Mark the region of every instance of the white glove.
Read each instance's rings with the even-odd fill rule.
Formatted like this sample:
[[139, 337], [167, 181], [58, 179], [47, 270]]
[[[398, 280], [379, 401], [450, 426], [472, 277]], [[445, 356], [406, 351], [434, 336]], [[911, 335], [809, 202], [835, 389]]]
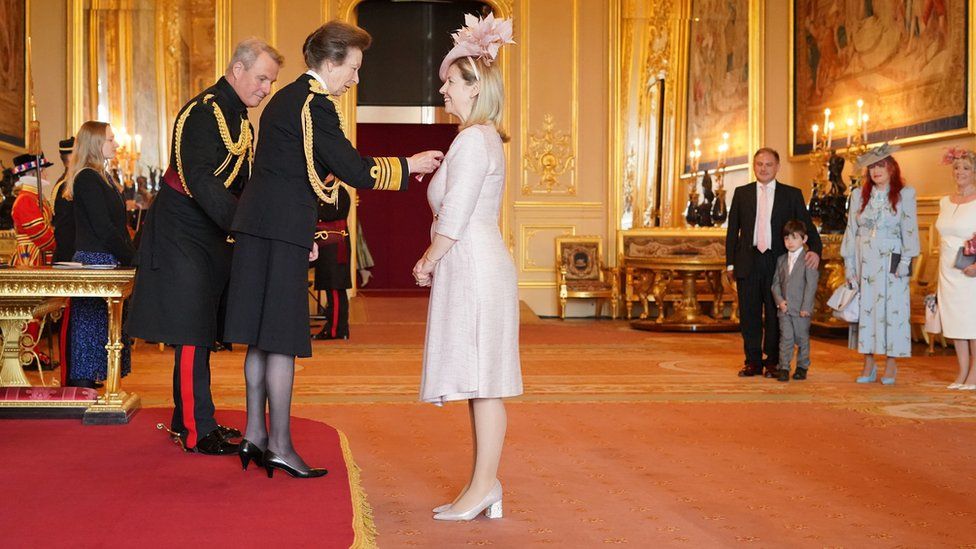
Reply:
[[909, 268], [910, 262], [900, 261], [897, 267], [895, 275], [900, 278], [904, 277], [908, 277], [910, 273]]

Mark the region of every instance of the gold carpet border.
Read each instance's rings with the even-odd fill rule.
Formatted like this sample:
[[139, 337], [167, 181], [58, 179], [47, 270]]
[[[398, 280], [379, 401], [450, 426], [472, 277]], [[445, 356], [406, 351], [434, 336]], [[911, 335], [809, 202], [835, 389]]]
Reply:
[[353, 516], [352, 523], [354, 534], [354, 540], [349, 549], [374, 549], [378, 547], [376, 541], [377, 531], [373, 516], [373, 511], [367, 499], [366, 493], [361, 484], [360, 470], [353, 457], [346, 435], [340, 430], [336, 429], [339, 436], [343, 458], [346, 466], [351, 498]]

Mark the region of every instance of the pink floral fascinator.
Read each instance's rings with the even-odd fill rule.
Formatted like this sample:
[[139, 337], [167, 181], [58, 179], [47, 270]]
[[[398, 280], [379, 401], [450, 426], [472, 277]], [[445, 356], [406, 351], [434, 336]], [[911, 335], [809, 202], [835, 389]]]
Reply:
[[[439, 72], [440, 79], [446, 82], [448, 69], [455, 60], [464, 57], [481, 59], [486, 65], [490, 65], [496, 58], [501, 47], [506, 44], [515, 44], [512, 38], [513, 34], [512, 19], [495, 18], [492, 13], [483, 19], [470, 14], [465, 14], [465, 25], [452, 35], [454, 42], [454, 46], [448, 53], [442, 62]], [[477, 67], [472, 63], [476, 75]]]
[[947, 165], [951, 165], [956, 160], [965, 159], [976, 165], [976, 153], [959, 147], [948, 147], [942, 159], [942, 164]]

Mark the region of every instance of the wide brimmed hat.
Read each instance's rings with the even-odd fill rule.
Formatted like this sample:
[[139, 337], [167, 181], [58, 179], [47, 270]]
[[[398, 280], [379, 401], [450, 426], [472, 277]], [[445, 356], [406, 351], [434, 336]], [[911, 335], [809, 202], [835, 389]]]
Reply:
[[489, 14], [486, 18], [482, 19], [470, 14], [465, 14], [465, 25], [452, 35], [455, 44], [442, 61], [439, 71], [439, 76], [442, 81], [446, 81], [448, 69], [454, 61], [463, 57], [470, 57], [482, 60], [486, 65], [490, 65], [495, 59], [501, 46], [516, 43], [512, 40], [513, 32], [511, 19], [496, 19], [493, 14]]
[[877, 147], [868, 151], [857, 159], [857, 168], [865, 168], [882, 160], [890, 156], [899, 150], [901, 146], [895, 145], [890, 145], [889, 143], [885, 143]]
[[37, 159], [40, 158], [40, 168], [46, 168], [54, 165], [44, 157], [43, 152], [38, 155], [24, 154], [16, 156], [13, 160], [13, 174], [18, 176], [35, 169], [38, 165]]
[[72, 153], [74, 145], [75, 139], [73, 136], [66, 139], [59, 141], [59, 153], [63, 155], [68, 155]]

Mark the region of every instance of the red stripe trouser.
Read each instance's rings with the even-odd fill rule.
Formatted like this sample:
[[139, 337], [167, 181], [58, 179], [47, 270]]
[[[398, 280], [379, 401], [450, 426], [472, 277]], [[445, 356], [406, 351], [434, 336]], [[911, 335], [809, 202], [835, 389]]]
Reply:
[[172, 430], [185, 436], [185, 444], [187, 448], [194, 448], [199, 439], [207, 435], [218, 427], [214, 416], [215, 409], [210, 388], [210, 347], [178, 345], [175, 348], [175, 359], [173, 385], [174, 411], [171, 426]]

